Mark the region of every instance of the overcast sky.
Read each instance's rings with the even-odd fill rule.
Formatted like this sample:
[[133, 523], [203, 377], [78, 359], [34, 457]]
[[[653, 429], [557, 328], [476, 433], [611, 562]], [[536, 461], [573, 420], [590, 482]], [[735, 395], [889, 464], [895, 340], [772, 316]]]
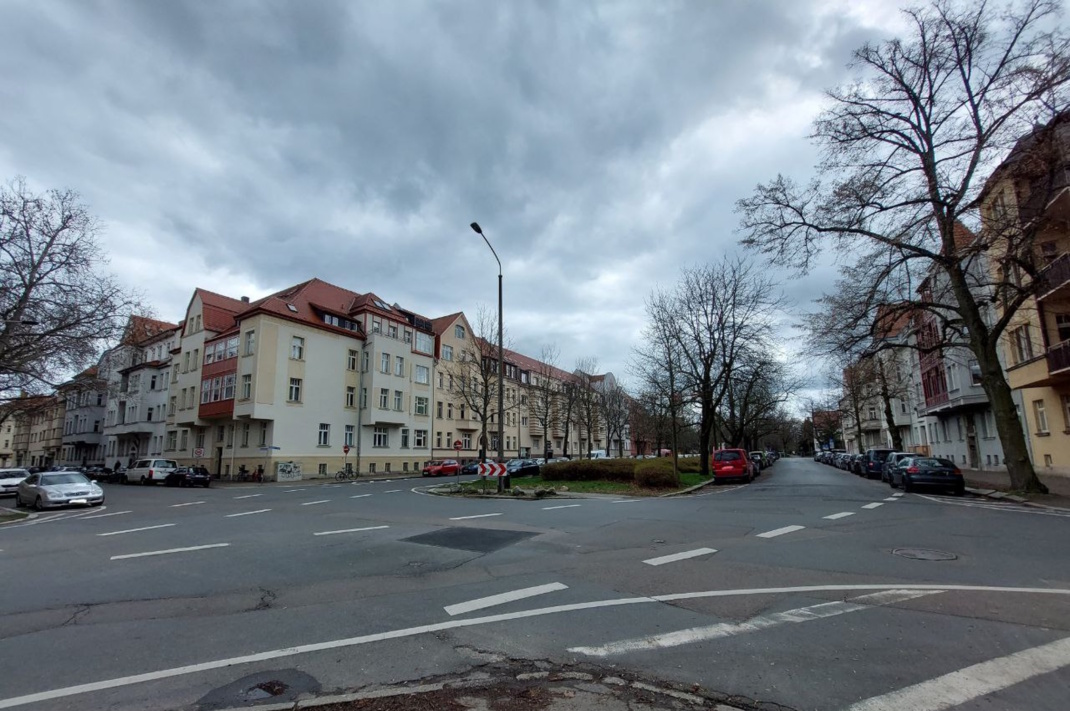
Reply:
[[[117, 1], [5, 0], [0, 36], [0, 180], [23, 174], [36, 189], [75, 188], [105, 225], [103, 237], [114, 272], [147, 296], [157, 318], [181, 320], [194, 287], [254, 298], [314, 276], [434, 316], [496, 304], [496, 263], [469, 223], [478, 220], [503, 261], [505, 328], [515, 348], [536, 357], [543, 344], [556, 343], [566, 370], [585, 355], [627, 380], [627, 362], [644, 323], [644, 298], [656, 285], [671, 286], [682, 268], [738, 251], [734, 202], [780, 171], [805, 180], [816, 157], [805, 137], [826, 89], [848, 79], [851, 50], [896, 28], [896, 3], [880, 0], [758, 0], [670, 2], [491, 1]], [[790, 301], [803, 309], [833, 281], [831, 268], [799, 281], [782, 274]]]

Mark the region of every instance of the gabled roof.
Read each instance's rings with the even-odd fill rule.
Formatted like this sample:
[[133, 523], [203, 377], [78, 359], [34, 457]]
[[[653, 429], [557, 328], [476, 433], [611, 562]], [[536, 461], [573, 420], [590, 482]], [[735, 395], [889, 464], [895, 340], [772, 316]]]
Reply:
[[121, 340], [121, 345], [136, 345], [147, 339], [155, 336], [165, 331], [176, 330], [178, 326], [172, 323], [137, 315], [131, 315]]
[[203, 328], [217, 333], [232, 327], [235, 322], [236, 315], [249, 307], [249, 303], [200, 288], [195, 289], [195, 295], [200, 297], [202, 305], [202, 318]]
[[914, 309], [910, 303], [904, 302], [899, 304], [880, 304], [872, 328], [872, 334], [875, 339], [895, 338], [910, 324]]
[[436, 335], [441, 335], [460, 317], [464, 316], [463, 312], [455, 312], [455, 313], [437, 318], [431, 320], [433, 330]]

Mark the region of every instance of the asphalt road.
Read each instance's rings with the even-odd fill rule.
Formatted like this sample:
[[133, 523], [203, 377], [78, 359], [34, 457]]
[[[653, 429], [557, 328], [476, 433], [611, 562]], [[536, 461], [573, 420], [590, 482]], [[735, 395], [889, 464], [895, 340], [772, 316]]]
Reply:
[[[341, 690], [459, 672], [492, 658], [589, 662], [797, 709], [875, 711], [890, 709], [1067, 709], [1070, 696], [1070, 513], [931, 494], [899, 494], [886, 486], [803, 459], [784, 459], [749, 486], [711, 487], [691, 497], [647, 499], [464, 500], [426, 495], [421, 479], [372, 483], [184, 489], [108, 486], [105, 508], [47, 513], [31, 522], [0, 526], [0, 709], [198, 709], [240, 705], [249, 679], [284, 678], [311, 691]], [[953, 556], [950, 560], [916, 560], [893, 551], [924, 548]]]

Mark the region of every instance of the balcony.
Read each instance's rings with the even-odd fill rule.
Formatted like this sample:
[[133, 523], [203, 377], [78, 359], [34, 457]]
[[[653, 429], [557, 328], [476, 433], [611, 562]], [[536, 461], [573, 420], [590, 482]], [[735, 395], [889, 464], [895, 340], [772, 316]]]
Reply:
[[1070, 340], [1054, 345], [1047, 349], [1043, 356], [1039, 356], [1013, 366], [1007, 369], [1008, 382], [1012, 389], [1052, 386], [1059, 384], [1070, 383]]
[[144, 434], [150, 434], [155, 431], [158, 421], [134, 421], [121, 423], [105, 427], [108, 435], [122, 435], [131, 434], [135, 435]]
[[1066, 295], [1070, 290], [1070, 253], [1064, 253], [1055, 259], [1037, 275], [1037, 300], [1041, 301], [1059, 295]]

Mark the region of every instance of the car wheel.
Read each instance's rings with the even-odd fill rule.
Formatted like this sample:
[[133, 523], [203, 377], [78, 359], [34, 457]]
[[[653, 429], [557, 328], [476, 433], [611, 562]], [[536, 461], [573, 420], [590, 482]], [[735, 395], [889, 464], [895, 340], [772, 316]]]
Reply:
[[203, 486], [206, 488], [206, 489], [210, 487], [210, 480], [208, 481], [206, 481]]
[[17, 508], [21, 508], [25, 506], [23, 502], [21, 500], [20, 496], [17, 491], [16, 493], [15, 500], [15, 507]]
[[913, 487], [909, 476], [904, 475], [902, 481], [904, 491], [909, 493], [913, 491]]
[[953, 490], [953, 495], [959, 497], [964, 496], [965, 492], [965, 486], [956, 486]]
[[128, 481], [127, 477], [125, 473], [120, 476], [119, 483], [122, 485], [128, 485], [129, 483], [129, 479]]
[[38, 511], [43, 511], [45, 507], [44, 507], [42, 499], [39, 495], [35, 501], [34, 508]]
[[146, 480], [145, 476], [142, 475], [140, 478], [140, 484], [143, 486], [147, 486], [148, 484], [147, 480]]
[[896, 489], [899, 487], [896, 483], [894, 478], [894, 474], [890, 474], [888, 480], [889, 485], [892, 489]]

